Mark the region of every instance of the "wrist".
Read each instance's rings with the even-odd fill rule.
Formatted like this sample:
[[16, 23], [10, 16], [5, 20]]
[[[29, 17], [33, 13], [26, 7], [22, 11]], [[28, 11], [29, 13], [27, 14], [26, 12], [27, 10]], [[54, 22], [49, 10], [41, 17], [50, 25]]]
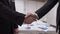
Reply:
[[39, 19], [39, 16], [34, 12], [33, 14], [37, 16], [37, 19]]

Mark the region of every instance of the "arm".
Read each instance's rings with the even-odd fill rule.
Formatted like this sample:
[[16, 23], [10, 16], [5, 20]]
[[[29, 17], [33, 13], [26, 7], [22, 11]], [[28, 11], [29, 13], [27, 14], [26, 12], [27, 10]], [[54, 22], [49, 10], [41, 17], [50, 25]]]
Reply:
[[49, 12], [49, 9], [50, 11], [53, 7], [58, 1], [59, 0], [48, 0], [46, 4], [42, 7], [36, 11], [36, 12], [39, 17], [39, 19], [45, 15], [45, 14]]
[[11, 22], [19, 24], [21, 27], [23, 20], [24, 22], [25, 15], [12, 10], [8, 7], [6, 6], [1, 2], [0, 3], [0, 14], [6, 19], [11, 21]]

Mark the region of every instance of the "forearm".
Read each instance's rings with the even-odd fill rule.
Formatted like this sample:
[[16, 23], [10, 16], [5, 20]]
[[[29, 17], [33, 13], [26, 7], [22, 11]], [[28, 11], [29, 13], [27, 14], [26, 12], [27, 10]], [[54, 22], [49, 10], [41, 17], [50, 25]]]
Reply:
[[58, 1], [59, 0], [48, 0], [46, 4], [36, 11], [36, 13], [39, 17], [40, 19], [42, 17], [49, 12]]

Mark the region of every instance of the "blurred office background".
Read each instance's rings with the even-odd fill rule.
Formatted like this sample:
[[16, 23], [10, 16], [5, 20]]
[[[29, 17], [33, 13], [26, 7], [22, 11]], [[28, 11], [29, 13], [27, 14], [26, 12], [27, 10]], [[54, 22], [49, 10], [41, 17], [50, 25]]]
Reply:
[[[16, 9], [18, 12], [26, 14], [28, 12], [33, 12], [37, 10], [43, 6], [47, 1], [48, 0], [15, 0]], [[49, 10], [51, 11], [40, 20], [45, 21], [48, 23], [54, 25], [56, 25], [56, 15], [58, 3], [57, 3], [53, 9], [51, 10]]]

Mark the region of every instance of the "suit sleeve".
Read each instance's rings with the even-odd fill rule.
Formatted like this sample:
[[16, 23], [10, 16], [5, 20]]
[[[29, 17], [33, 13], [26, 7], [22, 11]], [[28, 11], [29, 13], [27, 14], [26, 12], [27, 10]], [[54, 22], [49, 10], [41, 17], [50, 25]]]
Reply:
[[45, 14], [49, 12], [58, 1], [59, 0], [48, 0], [46, 4], [42, 7], [36, 11], [36, 12], [39, 17], [39, 19], [43, 17]]
[[25, 15], [12, 10], [7, 6], [5, 6], [1, 1], [0, 3], [0, 13], [3, 17], [4, 15], [4, 18], [11, 21], [12, 22], [21, 26], [25, 18]]

